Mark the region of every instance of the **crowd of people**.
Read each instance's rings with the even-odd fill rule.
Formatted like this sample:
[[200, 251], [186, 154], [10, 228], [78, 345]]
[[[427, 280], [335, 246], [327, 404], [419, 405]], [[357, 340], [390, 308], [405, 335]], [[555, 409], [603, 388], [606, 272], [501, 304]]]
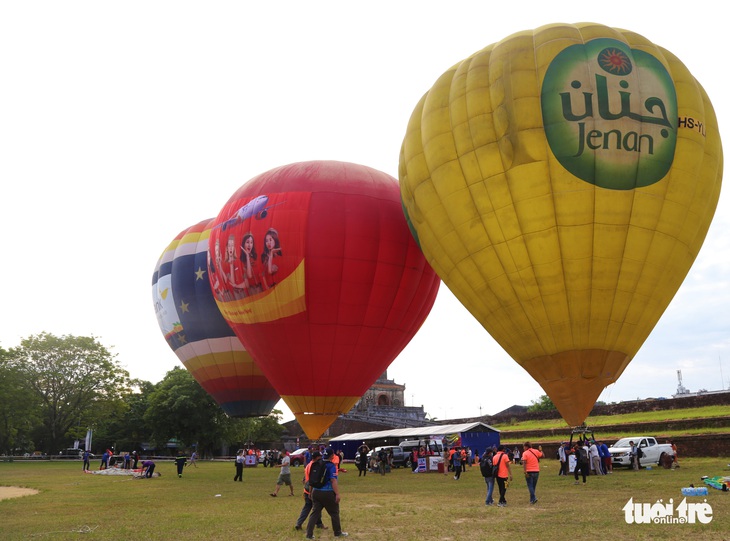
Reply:
[[[443, 475], [452, 475], [455, 481], [460, 480], [462, 472], [477, 464], [486, 484], [485, 506], [495, 506], [495, 487], [498, 494], [497, 507], [507, 507], [507, 493], [513, 478], [513, 468], [522, 467], [531, 506], [538, 503], [537, 489], [540, 472], [540, 462], [545, 456], [540, 446], [534, 447], [528, 440], [521, 447], [495, 446], [486, 448], [481, 454], [467, 446], [444, 447], [442, 451], [426, 446], [415, 447], [410, 451], [409, 460], [414, 466], [415, 473], [420, 459], [440, 454], [443, 460]], [[295, 530], [306, 530], [306, 539], [314, 539], [314, 529], [328, 530], [321, 517], [324, 511], [330, 516], [334, 537], [347, 537], [347, 533], [342, 530], [340, 512], [341, 495], [338, 477], [344, 462], [344, 452], [321, 445], [310, 447], [303, 452], [304, 466], [301, 481], [303, 485], [303, 505], [294, 526]], [[585, 438], [572, 443], [562, 442], [557, 451], [559, 465], [558, 476], [568, 476], [572, 473], [576, 484], [585, 483], [590, 475], [608, 475], [614, 472], [609, 447], [603, 442]], [[277, 497], [282, 487], [287, 486], [290, 497], [295, 495], [290, 456], [286, 451], [272, 450], [264, 453], [251, 449], [239, 449], [234, 462], [236, 471], [234, 481], [242, 482], [245, 463], [262, 461], [265, 467], [279, 467], [275, 488], [269, 495]], [[379, 447], [372, 451], [364, 441], [357, 449], [355, 457], [359, 477], [375, 472], [384, 475], [393, 468], [393, 447]], [[187, 464], [195, 465], [197, 454], [193, 453], [189, 461], [182, 450], [175, 459], [179, 478]], [[142, 460], [142, 477], [153, 477], [156, 464], [150, 460]], [[634, 469], [640, 469], [640, 454], [636, 445], [632, 442], [630, 452]], [[131, 467], [132, 459], [136, 469], [139, 453], [124, 454], [124, 467]], [[102, 459], [102, 468], [108, 467], [113, 453], [108, 449]], [[88, 467], [88, 453], [84, 457], [84, 469]], [[256, 459], [246, 460], [254, 454]]]
[[562, 442], [558, 450], [558, 458], [560, 462], [560, 467], [558, 475], [563, 476], [569, 475], [571, 456], [574, 457], [575, 462], [573, 472], [575, 484], [580, 484], [581, 476], [583, 484], [585, 484], [589, 475], [607, 475], [613, 473], [613, 468], [611, 456], [609, 449], [606, 443], [601, 441], [590, 440], [586, 438], [578, 440], [571, 445], [567, 442]]

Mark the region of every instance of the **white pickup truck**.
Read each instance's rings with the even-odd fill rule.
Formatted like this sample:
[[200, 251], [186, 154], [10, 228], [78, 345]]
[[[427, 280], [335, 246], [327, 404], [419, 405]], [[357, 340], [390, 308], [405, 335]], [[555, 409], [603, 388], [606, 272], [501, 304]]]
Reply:
[[670, 444], [660, 444], [654, 437], [638, 436], [619, 439], [609, 450], [614, 466], [626, 466], [631, 467], [631, 458], [630, 453], [631, 449], [630, 442], [633, 441], [641, 451], [639, 461], [640, 465], [644, 466], [648, 464], [664, 464], [664, 456], [673, 457], [674, 453]]

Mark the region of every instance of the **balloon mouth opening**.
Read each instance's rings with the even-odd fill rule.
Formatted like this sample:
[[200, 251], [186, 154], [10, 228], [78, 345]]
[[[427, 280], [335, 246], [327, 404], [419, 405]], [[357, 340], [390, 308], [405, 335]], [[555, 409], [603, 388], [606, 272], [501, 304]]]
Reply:
[[540, 385], [549, 397], [564, 420], [571, 426], [579, 426], [585, 421], [604, 388], [616, 381], [631, 360], [631, 356], [624, 352], [595, 349], [564, 351], [556, 354], [537, 357], [521, 363], [524, 368]]

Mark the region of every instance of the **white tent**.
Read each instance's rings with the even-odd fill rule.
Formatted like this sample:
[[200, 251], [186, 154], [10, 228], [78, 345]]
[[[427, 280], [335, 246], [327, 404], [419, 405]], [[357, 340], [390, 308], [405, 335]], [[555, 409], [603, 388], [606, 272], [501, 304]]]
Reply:
[[[348, 433], [329, 439], [330, 443], [341, 441], [363, 441], [386, 438], [403, 439], [422, 439], [438, 435], [480, 431], [486, 431], [501, 432], [497, 429], [484, 423], [478, 422], [438, 425], [432, 425], [419, 427], [391, 429], [382, 431], [374, 431], [354, 433]], [[474, 430], [480, 427], [487, 430]]]

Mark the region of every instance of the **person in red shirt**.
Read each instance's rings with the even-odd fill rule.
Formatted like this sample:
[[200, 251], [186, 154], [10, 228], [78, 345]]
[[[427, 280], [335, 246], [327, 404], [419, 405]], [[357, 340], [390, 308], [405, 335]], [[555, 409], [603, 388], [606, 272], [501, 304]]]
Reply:
[[533, 448], [529, 442], [524, 442], [523, 447], [522, 460], [526, 481], [530, 496], [530, 504], [536, 504], [538, 500], [536, 496], [535, 491], [538, 480], [540, 467], [539, 464], [539, 459], [544, 456], [541, 450]]

